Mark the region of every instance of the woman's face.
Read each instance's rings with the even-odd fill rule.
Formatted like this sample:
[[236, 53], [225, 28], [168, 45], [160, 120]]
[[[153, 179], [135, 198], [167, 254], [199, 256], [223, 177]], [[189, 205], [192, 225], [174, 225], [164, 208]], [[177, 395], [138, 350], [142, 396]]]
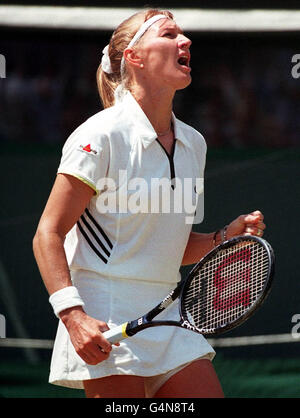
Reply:
[[153, 24], [142, 37], [140, 42], [137, 46], [139, 55], [143, 64], [143, 77], [145, 77], [154, 85], [168, 87], [178, 90], [186, 87], [191, 83], [190, 50], [191, 42], [183, 33], [173, 20], [167, 19], [162, 19]]

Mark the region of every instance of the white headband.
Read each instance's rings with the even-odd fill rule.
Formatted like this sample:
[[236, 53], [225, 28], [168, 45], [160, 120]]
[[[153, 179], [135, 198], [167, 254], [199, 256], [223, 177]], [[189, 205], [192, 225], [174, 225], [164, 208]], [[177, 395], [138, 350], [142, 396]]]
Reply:
[[[152, 24], [161, 19], [165, 19], [168, 18], [166, 15], [160, 14], [152, 17], [142, 24], [140, 28], [130, 42], [127, 47], [128, 48], [132, 47], [143, 35]], [[110, 59], [108, 53], [108, 45], [102, 50], [103, 54], [101, 64], [103, 71], [109, 74], [110, 74], [114, 71], [112, 71]], [[123, 55], [121, 62], [120, 71], [120, 72], [122, 76], [124, 74], [125, 64], [124, 56]]]

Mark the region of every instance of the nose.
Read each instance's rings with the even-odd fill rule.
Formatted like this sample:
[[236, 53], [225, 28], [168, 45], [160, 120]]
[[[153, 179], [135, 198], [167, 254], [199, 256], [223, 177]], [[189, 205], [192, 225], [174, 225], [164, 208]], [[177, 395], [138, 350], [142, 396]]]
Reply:
[[182, 34], [181, 33], [179, 40], [178, 45], [180, 48], [184, 48], [189, 49], [192, 43], [192, 41], [184, 35]]

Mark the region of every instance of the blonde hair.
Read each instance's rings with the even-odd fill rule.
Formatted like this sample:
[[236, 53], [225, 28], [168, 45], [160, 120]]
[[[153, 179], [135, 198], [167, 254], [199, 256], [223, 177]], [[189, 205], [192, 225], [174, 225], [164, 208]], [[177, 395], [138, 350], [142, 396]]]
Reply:
[[142, 24], [152, 17], [158, 14], [163, 14], [167, 17], [173, 20], [173, 14], [168, 11], [162, 11], [155, 9], [149, 9], [147, 10], [136, 13], [120, 24], [114, 32], [110, 40], [108, 51], [112, 70], [112, 74], [105, 73], [102, 68], [101, 64], [99, 65], [96, 77], [99, 94], [104, 108], [112, 106], [115, 100], [114, 95], [115, 90], [121, 82], [125, 88], [130, 89], [130, 78], [126, 68], [122, 78], [120, 69], [123, 53], [126, 48]]

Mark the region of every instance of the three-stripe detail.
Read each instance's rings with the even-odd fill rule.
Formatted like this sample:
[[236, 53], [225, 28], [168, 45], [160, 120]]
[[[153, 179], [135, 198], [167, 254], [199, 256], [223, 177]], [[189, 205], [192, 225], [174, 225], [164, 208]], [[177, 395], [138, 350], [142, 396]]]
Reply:
[[106, 264], [113, 248], [113, 246], [110, 240], [107, 235], [95, 219], [87, 208], [86, 208], [84, 213], [81, 216], [77, 223], [79, 230], [89, 246], [102, 261]]

